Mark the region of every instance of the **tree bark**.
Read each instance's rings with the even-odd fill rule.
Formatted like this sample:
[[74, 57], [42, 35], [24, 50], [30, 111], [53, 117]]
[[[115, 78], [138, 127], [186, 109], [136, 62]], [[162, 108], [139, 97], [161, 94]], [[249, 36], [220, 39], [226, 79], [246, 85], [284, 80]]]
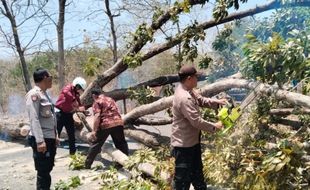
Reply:
[[65, 12], [66, 0], [59, 0], [58, 2], [59, 6], [59, 10], [58, 21], [56, 28], [57, 28], [57, 32], [58, 48], [58, 68], [59, 86], [59, 90], [61, 90], [65, 84], [65, 71], [64, 69], [65, 65], [64, 46], [64, 32], [65, 16]]
[[[156, 87], [174, 83], [179, 82], [180, 80], [178, 75], [167, 75], [165, 76], [161, 76], [151, 80], [143, 82], [130, 88], [131, 89], [136, 89], [140, 87]], [[125, 89], [116, 89], [112, 91], [106, 92], [104, 94], [112, 98], [116, 101], [129, 98], [130, 94], [128, 92], [129, 87]], [[197, 81], [203, 81], [207, 78], [205, 77], [207, 76], [203, 75], [197, 79], [199, 80]]]
[[3, 14], [8, 18], [10, 22], [13, 35], [14, 39], [15, 47], [17, 52], [19, 56], [24, 82], [24, 86], [27, 93], [32, 87], [31, 86], [31, 84], [29, 74], [27, 67], [27, 65], [24, 54], [24, 51], [21, 45], [18, 33], [18, 28], [16, 22], [15, 17], [9, 8], [6, 2], [6, 0], [1, 0], [5, 10], [5, 13], [1, 13]]
[[172, 122], [172, 118], [151, 118], [141, 117], [136, 120], [135, 120], [133, 124], [136, 125], [156, 125], [156, 126], [160, 125], [164, 125], [171, 124]]
[[310, 114], [310, 109], [297, 109], [297, 110], [293, 108], [282, 108], [280, 109], [271, 109], [269, 113], [271, 115], [285, 116], [293, 114]]

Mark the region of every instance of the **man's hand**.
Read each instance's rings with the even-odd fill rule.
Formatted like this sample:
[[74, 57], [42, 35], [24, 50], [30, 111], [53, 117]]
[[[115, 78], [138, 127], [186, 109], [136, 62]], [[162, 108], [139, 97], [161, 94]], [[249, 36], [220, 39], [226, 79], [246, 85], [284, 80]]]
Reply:
[[84, 106], [80, 106], [79, 108], [78, 106], [78, 111], [83, 112], [85, 112], [85, 107]]
[[47, 150], [45, 142], [40, 142], [42, 143], [37, 143], [37, 151], [40, 152], [45, 153]]
[[91, 142], [93, 142], [97, 139], [96, 134], [96, 132], [92, 131], [94, 132], [89, 132], [91, 133], [87, 134], [87, 140]]
[[60, 144], [60, 140], [57, 136], [56, 138], [56, 146], [59, 146]]
[[219, 106], [228, 104], [228, 100], [226, 99], [218, 99], [217, 102], [219, 105]]
[[217, 121], [219, 122], [215, 123], [215, 126], [217, 129], [218, 130], [222, 129], [224, 126], [221, 121]]

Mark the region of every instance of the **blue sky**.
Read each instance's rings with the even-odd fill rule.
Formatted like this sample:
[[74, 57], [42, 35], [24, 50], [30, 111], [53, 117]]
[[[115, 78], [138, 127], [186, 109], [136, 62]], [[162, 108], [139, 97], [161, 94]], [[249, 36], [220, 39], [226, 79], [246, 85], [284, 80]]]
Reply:
[[[69, 48], [73, 46], [80, 45], [86, 37], [96, 38], [100, 37], [97, 43], [102, 46], [107, 45], [107, 41], [109, 37], [109, 24], [106, 16], [98, 10], [104, 7], [103, 1], [95, 0], [96, 1], [82, 0], [77, 1], [72, 1], [72, 2], [67, 9], [65, 29], [65, 48]], [[48, 45], [42, 45], [39, 50], [43, 51], [50, 47], [56, 50], [57, 44], [57, 38], [55, 26], [49, 20], [49, 24], [40, 30], [31, 45], [36, 45], [47, 39], [49, 40]], [[205, 21], [211, 18], [212, 5], [208, 3], [201, 9], [197, 6], [197, 12], [190, 14], [186, 14], [180, 17], [180, 20], [184, 27], [188, 23], [192, 22], [193, 18]], [[116, 18], [116, 24], [120, 25], [120, 31], [127, 32], [132, 31], [136, 28], [137, 22], [133, 17], [133, 16], [126, 13], [122, 13], [121, 16]], [[35, 27], [38, 23], [37, 20], [30, 20], [21, 27], [19, 28], [19, 32], [21, 39], [23, 45], [27, 44], [33, 35]], [[50, 17], [57, 23], [57, 17], [58, 5], [56, 0], [49, 0], [46, 9], [52, 16]], [[3, 59], [8, 59], [13, 57], [14, 55], [10, 48], [7, 47], [2, 44], [0, 46], [0, 54]], [[264, 4], [268, 1], [261, 1], [249, 0], [249, 2], [241, 5], [239, 10], [245, 10], [250, 8], [254, 8], [257, 4]], [[2, 28], [7, 31], [10, 32], [9, 24], [6, 18], [0, 17], [0, 23]], [[214, 36], [217, 29], [208, 30], [208, 35]], [[258, 15], [259, 17], [268, 16], [271, 11]], [[25, 53], [28, 53], [38, 50], [37, 46], [35, 49], [31, 49]], [[111, 3], [111, 7], [114, 8], [116, 4]], [[92, 10], [96, 12], [93, 14], [89, 14]], [[0, 41], [4, 41], [2, 37], [0, 34]], [[21, 17], [17, 17], [18, 20]], [[159, 43], [161, 37], [159, 37]], [[120, 41], [124, 41], [121, 38]]]

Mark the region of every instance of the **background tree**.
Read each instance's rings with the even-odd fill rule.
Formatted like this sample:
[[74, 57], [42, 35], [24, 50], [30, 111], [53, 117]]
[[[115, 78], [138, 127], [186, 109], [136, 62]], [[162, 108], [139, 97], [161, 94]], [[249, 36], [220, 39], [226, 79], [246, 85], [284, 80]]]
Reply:
[[[26, 22], [30, 20], [34, 20], [42, 15], [39, 14], [41, 9], [46, 5], [47, 1], [39, 1], [35, 4], [32, 2], [27, 2], [23, 1], [21, 2], [13, 1], [1, 0], [2, 5], [0, 9], [2, 15], [7, 18], [10, 24], [11, 32], [5, 32], [5, 30], [1, 25], [0, 28], [1, 32], [4, 36], [8, 45], [18, 54], [22, 71], [25, 90], [27, 91], [31, 89], [31, 84], [26, 62], [25, 57], [25, 51], [29, 48], [31, 43], [36, 36], [39, 30], [42, 26], [45, 20], [44, 18], [40, 20], [38, 25], [33, 31], [32, 36], [26, 45], [22, 46], [20, 37], [19, 30], [22, 26]], [[16, 18], [22, 18], [18, 23]]]
[[58, 22], [56, 27], [57, 31], [58, 50], [58, 72], [59, 82], [58, 86], [60, 91], [65, 84], [65, 68], [64, 70], [65, 64], [65, 56], [64, 51], [65, 53], [64, 46], [64, 32], [65, 16], [66, 0], [60, 0], [58, 1], [59, 7]]

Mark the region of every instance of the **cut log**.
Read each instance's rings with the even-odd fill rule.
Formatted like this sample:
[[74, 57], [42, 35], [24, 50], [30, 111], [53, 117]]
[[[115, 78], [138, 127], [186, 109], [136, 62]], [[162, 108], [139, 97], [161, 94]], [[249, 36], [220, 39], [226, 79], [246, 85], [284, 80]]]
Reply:
[[[107, 143], [106, 145], [105, 143], [104, 150], [102, 150], [108, 154], [108, 155], [112, 157], [113, 160], [124, 166], [129, 159], [128, 156], [119, 150], [114, 148], [112, 145]], [[149, 163], [142, 163], [138, 165], [138, 170], [150, 176], [155, 177], [156, 167], [153, 165]], [[165, 181], [170, 181], [172, 176], [168, 173], [162, 171], [160, 174], [160, 178]]]
[[20, 135], [22, 127], [27, 128], [25, 127], [30, 125], [29, 124], [28, 120], [24, 118], [20, 118], [12, 117], [4, 116], [6, 117], [1, 117], [0, 122], [0, 133], [1, 133], [8, 136], [12, 138], [21, 138], [22, 136]]

